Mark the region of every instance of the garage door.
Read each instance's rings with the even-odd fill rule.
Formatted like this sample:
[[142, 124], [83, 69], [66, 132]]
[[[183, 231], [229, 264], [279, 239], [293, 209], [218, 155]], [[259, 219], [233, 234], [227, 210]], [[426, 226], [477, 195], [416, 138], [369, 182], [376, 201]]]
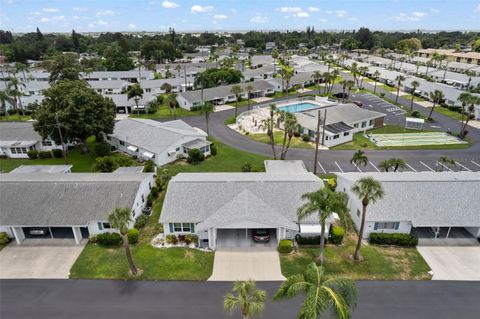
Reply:
[[25, 233], [25, 238], [37, 238], [41, 239], [42, 238], [49, 239], [53, 238], [60, 239], [74, 239], [73, 231], [71, 227], [23, 227], [24, 235]]

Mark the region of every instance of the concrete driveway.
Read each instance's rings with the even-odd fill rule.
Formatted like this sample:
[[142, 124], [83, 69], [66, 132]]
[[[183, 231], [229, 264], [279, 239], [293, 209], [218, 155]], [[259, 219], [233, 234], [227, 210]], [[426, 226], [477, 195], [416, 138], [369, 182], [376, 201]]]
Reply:
[[274, 248], [258, 248], [224, 247], [216, 250], [215, 254], [213, 270], [212, 276], [207, 280], [212, 281], [231, 281], [252, 279], [258, 281], [283, 281], [285, 278], [281, 273], [279, 254]]
[[433, 271], [433, 280], [480, 280], [480, 246], [460, 247], [462, 246], [418, 246], [417, 248], [420, 253]]
[[78, 245], [72, 244], [70, 239], [67, 243], [63, 243], [61, 240], [46, 244], [45, 239], [42, 244], [33, 244], [17, 245], [13, 242], [0, 251], [0, 279], [26, 278], [51, 279], [68, 278], [70, 269], [77, 258], [84, 248], [84, 244]]

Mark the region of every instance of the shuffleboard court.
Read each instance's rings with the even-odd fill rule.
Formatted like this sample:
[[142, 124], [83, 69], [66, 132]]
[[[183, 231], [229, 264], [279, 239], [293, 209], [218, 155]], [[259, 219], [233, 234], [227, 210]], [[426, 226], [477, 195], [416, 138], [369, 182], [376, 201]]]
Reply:
[[364, 135], [368, 138], [378, 146], [382, 147], [395, 146], [412, 146], [433, 145], [437, 145], [466, 144], [467, 142], [449, 134], [441, 132], [425, 132], [421, 133], [404, 133], [382, 134], [370, 134]]

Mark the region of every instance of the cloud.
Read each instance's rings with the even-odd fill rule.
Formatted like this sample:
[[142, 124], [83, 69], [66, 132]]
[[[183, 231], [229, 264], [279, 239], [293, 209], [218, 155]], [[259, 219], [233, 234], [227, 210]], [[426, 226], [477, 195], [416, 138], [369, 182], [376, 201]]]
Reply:
[[265, 16], [256, 16], [252, 18], [251, 17], [250, 22], [257, 23], [265, 23], [269, 21], [269, 18]]
[[440, 12], [440, 10], [434, 8], [430, 8], [430, 12], [434, 13], [435, 14], [441, 13]]
[[50, 13], [54, 13], [59, 11], [59, 9], [53, 8], [43, 8], [42, 11], [45, 12]]
[[480, 13], [480, 3], [475, 7], [474, 12], [476, 13]]
[[81, 18], [77, 15], [74, 15], [72, 18], [76, 20]]
[[83, 12], [88, 11], [88, 8], [84, 7], [73, 7], [73, 10], [79, 12]]
[[110, 10], [98, 10], [96, 13], [96, 17], [109, 16], [111, 16], [115, 14], [114, 11]]
[[162, 7], [168, 9], [178, 8], [180, 5], [174, 2], [173, 2], [166, 0], [162, 2]]
[[342, 18], [346, 16], [347, 15], [347, 11], [343, 10], [336, 10], [335, 13], [337, 17]]
[[61, 15], [59, 16], [54, 16], [50, 18], [48, 17], [44, 17], [40, 18], [39, 22], [44, 23], [56, 22], [63, 21], [65, 20], [65, 16]]
[[326, 19], [321, 18], [319, 19], [318, 20], [318, 21], [324, 23], [328, 22], [328, 20]]
[[215, 14], [214, 17], [215, 20], [224, 20], [228, 18], [228, 16], [223, 14]]
[[131, 29], [135, 29], [136, 27], [136, 25], [131, 23], [129, 25], [128, 23], [128, 28]]
[[[291, 13], [293, 17], [304, 18], [309, 17], [309, 13], [304, 11], [302, 8], [298, 7], [281, 7], [277, 9], [277, 10], [283, 13]], [[286, 16], [286, 18], [289, 18], [291, 16]]]
[[191, 13], [202, 13], [209, 12], [213, 11], [214, 7], [213, 6], [209, 6], [193, 5], [191, 8]]
[[47, 23], [51, 21], [51, 19], [46, 17], [43, 17], [38, 21], [42, 23]]
[[408, 13], [406, 13], [402, 12], [397, 15], [392, 17], [393, 20], [398, 21], [419, 21], [428, 15], [427, 14], [427, 13], [415, 11]]
[[109, 23], [101, 19], [97, 21], [97, 24], [103, 26], [107, 26], [108, 24]]
[[318, 12], [321, 10], [319, 8], [315, 7], [308, 7], [308, 11], [313, 12]]
[[300, 12], [293, 15], [300, 18], [304, 18], [309, 17], [309, 13], [307, 12]]

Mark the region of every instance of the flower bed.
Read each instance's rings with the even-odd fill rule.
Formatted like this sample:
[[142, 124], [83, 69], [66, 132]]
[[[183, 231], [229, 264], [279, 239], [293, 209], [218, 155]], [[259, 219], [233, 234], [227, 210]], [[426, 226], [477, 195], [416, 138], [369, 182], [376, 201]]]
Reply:
[[203, 251], [209, 251], [209, 248], [202, 248], [198, 247], [198, 236], [193, 234], [182, 235], [178, 235], [170, 234], [166, 235], [161, 233], [154, 237], [151, 241], [151, 245], [156, 248], [167, 248], [180, 247], [196, 249]]

